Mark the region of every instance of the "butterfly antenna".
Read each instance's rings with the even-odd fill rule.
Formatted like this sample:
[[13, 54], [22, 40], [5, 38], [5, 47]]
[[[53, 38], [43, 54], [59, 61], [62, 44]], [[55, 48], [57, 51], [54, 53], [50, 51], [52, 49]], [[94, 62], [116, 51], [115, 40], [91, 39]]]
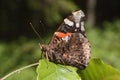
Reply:
[[33, 30], [38, 37], [40, 40], [41, 38], [39, 34], [35, 29], [33, 26], [33, 25], [30, 21], [30, 25]]
[[[30, 25], [33, 30], [40, 40], [41, 39], [43, 41], [40, 36], [39, 34], [35, 29], [32, 23], [30, 21]], [[39, 46], [41, 50], [42, 48], [42, 46], [40, 42], [39, 41]], [[42, 58], [42, 54], [41, 52], [40, 58]]]
[[[40, 40], [41, 39], [43, 41], [39, 34], [36, 30], [31, 22], [30, 21], [30, 25], [33, 30]], [[40, 50], [42, 47], [40, 42], [39, 41]]]
[[43, 28], [45, 26], [42, 22], [41, 20], [40, 23], [42, 26]]

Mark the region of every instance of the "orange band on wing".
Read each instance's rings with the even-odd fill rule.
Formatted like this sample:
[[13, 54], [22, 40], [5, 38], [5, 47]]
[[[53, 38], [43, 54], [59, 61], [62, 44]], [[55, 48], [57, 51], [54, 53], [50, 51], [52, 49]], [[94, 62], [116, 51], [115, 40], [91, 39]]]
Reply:
[[59, 32], [55, 32], [55, 35], [60, 38], [63, 38], [67, 36], [71, 36], [72, 33], [69, 32], [65, 34], [66, 33]]

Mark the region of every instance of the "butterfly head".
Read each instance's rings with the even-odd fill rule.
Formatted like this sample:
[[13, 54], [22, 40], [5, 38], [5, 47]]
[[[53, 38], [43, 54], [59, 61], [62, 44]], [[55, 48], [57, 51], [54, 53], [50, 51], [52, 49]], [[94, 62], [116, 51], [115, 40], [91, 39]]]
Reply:
[[41, 46], [40, 44], [40, 48], [43, 53], [47, 52], [49, 49], [48, 45], [46, 45], [42, 44]]

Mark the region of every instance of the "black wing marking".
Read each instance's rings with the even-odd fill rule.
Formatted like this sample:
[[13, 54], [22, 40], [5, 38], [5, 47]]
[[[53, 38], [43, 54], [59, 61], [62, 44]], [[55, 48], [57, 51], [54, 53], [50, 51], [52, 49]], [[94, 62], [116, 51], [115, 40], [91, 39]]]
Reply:
[[84, 27], [84, 23], [85, 17], [84, 13], [80, 10], [74, 12], [66, 18], [65, 17], [64, 21], [60, 26], [57, 31], [60, 32], [64, 32], [65, 33], [69, 32], [74, 33], [80, 33], [80, 32], [84, 33], [85, 32]]

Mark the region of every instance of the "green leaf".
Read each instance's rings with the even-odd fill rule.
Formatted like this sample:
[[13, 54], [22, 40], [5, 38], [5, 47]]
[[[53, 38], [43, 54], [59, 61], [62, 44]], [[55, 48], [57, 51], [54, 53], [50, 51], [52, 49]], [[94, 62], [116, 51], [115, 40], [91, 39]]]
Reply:
[[37, 72], [38, 76], [37, 75], [37, 80], [81, 80], [81, 79], [77, 73], [76, 70], [78, 69], [68, 66], [63, 66], [59, 64], [57, 65], [51, 62], [47, 62], [46, 60], [41, 60], [40, 59], [39, 64], [37, 68]]
[[91, 59], [89, 64], [87, 68], [83, 70], [77, 70], [76, 68], [68, 66], [64, 66], [59, 64], [55, 64], [51, 62], [46, 62], [46, 60], [40, 60], [39, 66], [37, 67], [37, 71], [38, 77], [37, 75], [37, 80], [120, 80], [120, 72], [114, 68], [108, 65], [103, 63], [100, 59], [94, 59], [96, 58], [92, 59]]
[[79, 70], [78, 72], [82, 79], [83, 80], [120, 80], [120, 72], [114, 68], [108, 65], [103, 63], [100, 59], [91, 59], [91, 60], [88, 66], [85, 70]]

